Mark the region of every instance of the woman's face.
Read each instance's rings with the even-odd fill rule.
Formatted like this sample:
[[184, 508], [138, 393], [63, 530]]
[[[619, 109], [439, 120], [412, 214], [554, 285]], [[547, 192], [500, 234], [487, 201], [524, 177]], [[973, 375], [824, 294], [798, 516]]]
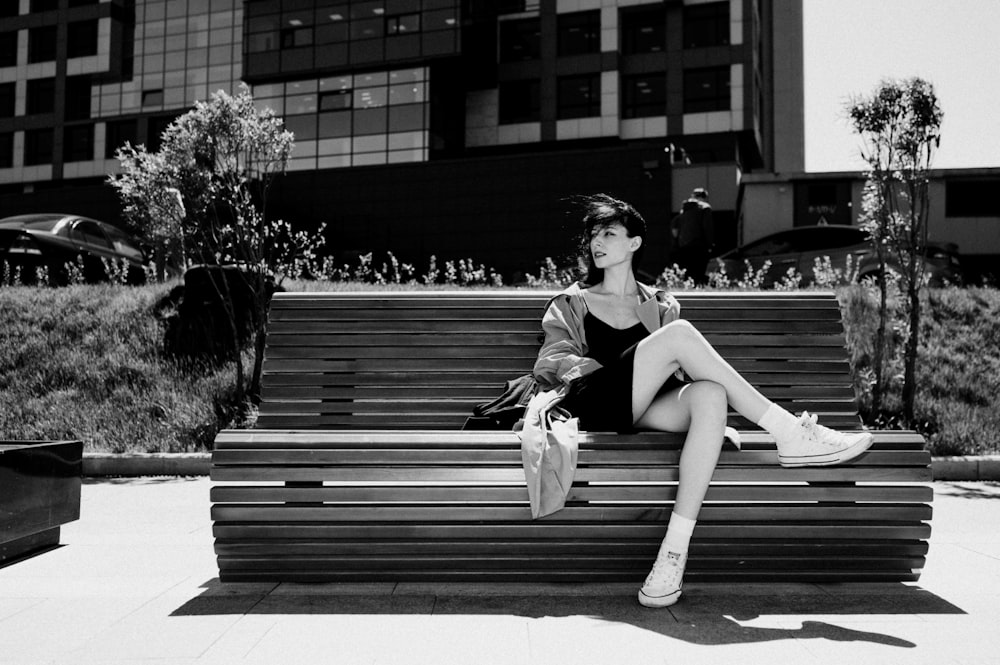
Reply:
[[606, 226], [596, 227], [592, 232], [590, 243], [590, 250], [595, 268], [604, 269], [623, 263], [631, 263], [633, 255], [641, 244], [641, 237], [629, 237], [626, 229], [622, 224], [614, 223]]

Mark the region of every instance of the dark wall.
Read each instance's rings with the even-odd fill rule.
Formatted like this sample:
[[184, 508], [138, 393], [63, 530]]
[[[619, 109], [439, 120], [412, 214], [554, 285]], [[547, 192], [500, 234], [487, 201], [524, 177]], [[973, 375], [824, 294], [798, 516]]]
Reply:
[[545, 257], [562, 258], [572, 249], [574, 228], [565, 226], [562, 199], [573, 194], [605, 192], [634, 204], [650, 225], [650, 238], [643, 269], [659, 272], [665, 262], [670, 200], [669, 168], [649, 165], [663, 156], [661, 144], [463, 159], [405, 165], [290, 173], [276, 184], [269, 198], [268, 217], [283, 218], [304, 229], [326, 222], [327, 251], [347, 256], [355, 253], [391, 251], [404, 260], [418, 262], [418, 270], [432, 253], [440, 262], [468, 257], [509, 275], [521, 270], [535, 273]]
[[119, 200], [114, 190], [100, 178], [75, 181], [55, 181], [35, 186], [35, 190], [27, 193], [16, 191], [11, 187], [8, 191], [0, 192], [0, 217], [32, 213], [60, 213], [75, 214], [93, 218], [124, 227]]
[[[502, 272], [508, 282], [518, 272], [537, 273], [546, 256], [568, 265], [578, 227], [566, 227], [562, 199], [573, 194], [605, 192], [632, 203], [646, 219], [650, 231], [642, 270], [657, 275], [666, 263], [670, 209], [670, 172], [659, 143], [645, 145], [447, 160], [410, 164], [290, 173], [276, 181], [269, 198], [267, 217], [288, 219], [296, 228], [313, 229], [326, 222], [326, 251], [346, 260], [373, 250], [378, 255], [390, 251], [422, 272], [430, 255], [436, 255], [440, 267], [447, 260], [470, 258]], [[121, 206], [113, 189], [97, 179], [86, 182], [52, 184], [32, 193], [0, 193], [0, 217], [31, 212], [62, 212], [79, 214], [122, 225]]]

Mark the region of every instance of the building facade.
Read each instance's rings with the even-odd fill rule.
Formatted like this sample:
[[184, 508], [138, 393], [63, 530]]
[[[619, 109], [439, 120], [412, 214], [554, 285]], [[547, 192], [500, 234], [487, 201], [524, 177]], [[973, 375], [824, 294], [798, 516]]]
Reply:
[[[740, 244], [789, 228], [821, 224], [858, 224], [866, 178], [862, 172], [748, 174], [742, 179], [739, 218]], [[929, 172], [929, 206], [927, 227], [929, 240], [957, 244], [969, 281], [974, 282], [984, 279], [994, 283], [1000, 274], [1000, 199], [995, 195], [1000, 189], [1000, 168], [969, 168], [965, 169], [934, 169]]]
[[326, 222], [329, 249], [342, 255], [388, 250], [405, 259], [470, 257], [509, 273], [533, 270], [546, 257], [565, 259], [573, 231], [564, 222], [565, 197], [602, 190], [635, 203], [651, 226], [646, 271], [654, 274], [670, 261], [667, 223], [694, 187], [707, 187], [715, 211], [721, 247], [736, 243], [741, 178], [748, 173], [803, 170], [801, 0], [247, 0], [7, 0], [0, 11], [0, 195], [4, 215], [54, 208], [118, 222], [119, 208], [103, 177], [118, 168], [113, 152], [127, 140], [154, 148], [165, 125], [219, 88], [232, 93], [245, 81], [259, 105], [274, 108], [297, 138], [288, 173], [273, 190], [268, 211], [306, 229]]

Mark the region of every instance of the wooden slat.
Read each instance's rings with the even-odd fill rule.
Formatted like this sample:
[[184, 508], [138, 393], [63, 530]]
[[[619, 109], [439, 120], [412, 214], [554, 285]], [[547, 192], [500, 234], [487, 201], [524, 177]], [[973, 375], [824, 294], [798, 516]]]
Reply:
[[[431, 449], [297, 449], [289, 450], [274, 448], [250, 450], [221, 450], [213, 452], [213, 463], [220, 465], [283, 465], [388, 466], [422, 465], [433, 466], [489, 466], [522, 468], [521, 450]], [[578, 468], [636, 465], [649, 466], [671, 466], [679, 464], [680, 450], [639, 449], [635, 450], [587, 450], [579, 455]], [[718, 462], [720, 466], [757, 466], [778, 465], [777, 451], [723, 451]], [[897, 466], [902, 455], [893, 451], [869, 451], [849, 462], [851, 466]]]
[[[440, 487], [428, 486], [357, 487], [352, 486], [299, 487], [259, 486], [220, 486], [212, 488], [210, 498], [213, 503], [314, 502], [364, 503], [493, 502], [528, 502], [526, 487], [502, 486], [473, 487], [453, 486]], [[803, 485], [755, 486], [726, 486], [714, 485], [707, 491], [706, 502], [725, 501], [760, 502], [787, 501], [930, 502], [933, 497], [932, 488], [924, 486], [860, 486], [854, 485], [827, 487]], [[632, 501], [655, 502], [674, 501], [677, 490], [676, 486], [619, 486], [575, 486], [570, 491], [567, 501], [611, 502]]]
[[[213, 480], [241, 482], [268, 481], [393, 482], [452, 482], [507, 483], [524, 481], [523, 469], [514, 467], [504, 468], [406, 467], [387, 466], [381, 467], [280, 467], [248, 466], [213, 466], [210, 473]], [[765, 482], [769, 481], [788, 482], [803, 481], [824, 482], [926, 482], [931, 480], [930, 469], [926, 467], [866, 467], [843, 465], [835, 467], [784, 468], [771, 466], [759, 467], [719, 467], [713, 476], [714, 482]], [[677, 482], [679, 475], [676, 467], [630, 468], [595, 468], [585, 467], [577, 470], [576, 477], [579, 482]]]
[[[526, 582], [639, 582], [646, 573], [613, 571], [571, 570], [517, 571], [425, 570], [388, 571], [377, 570], [352, 572], [327, 568], [319, 571], [220, 571], [220, 580], [227, 583], [273, 582], [280, 581], [301, 583], [400, 582], [431, 582], [474, 581], [483, 583]], [[906, 582], [919, 580], [919, 569], [913, 570], [900, 569], [871, 571], [856, 569], [837, 573], [825, 570], [819, 562], [814, 570], [750, 571], [728, 569], [708, 572], [694, 571], [685, 575], [687, 582], [741, 582], [750, 583], [779, 582], [794, 583], [819, 582]]]
[[[518, 554], [566, 556], [568, 552], [586, 556], [626, 557], [656, 556], [662, 538], [631, 539], [591, 537], [576, 539], [571, 543], [558, 540], [457, 539], [453, 540], [352, 540], [344, 538], [327, 540], [289, 539], [255, 539], [240, 540], [218, 539], [217, 552], [233, 561], [242, 556], [325, 555], [423, 555], [492, 554], [502, 550]], [[751, 540], [727, 541], [699, 538], [691, 542], [690, 552], [696, 559], [709, 556], [748, 557], [823, 557], [827, 559], [838, 557], [925, 557], [929, 549], [926, 542], [914, 540], [854, 540], [832, 541], [792, 540]]]
[[[592, 522], [564, 523], [544, 521], [478, 524], [340, 523], [216, 523], [213, 527], [214, 537], [224, 539], [269, 539], [276, 538], [409, 540], [487, 539], [495, 538], [503, 541], [529, 539], [572, 541], [600, 536], [611, 539], [634, 538], [663, 539], [667, 522], [639, 522], [619, 523], [604, 521], [597, 530]], [[692, 544], [715, 539], [736, 543], [746, 540], [772, 539], [783, 542], [814, 539], [817, 543], [866, 540], [926, 540], [930, 535], [930, 526], [924, 523], [889, 523], [871, 521], [834, 524], [775, 522], [751, 524], [709, 524], [699, 522], [694, 531]]]

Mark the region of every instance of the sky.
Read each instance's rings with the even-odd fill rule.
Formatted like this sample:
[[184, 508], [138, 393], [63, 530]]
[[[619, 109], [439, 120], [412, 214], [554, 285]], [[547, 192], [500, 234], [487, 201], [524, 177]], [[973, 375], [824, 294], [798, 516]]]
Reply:
[[805, 165], [808, 172], [864, 170], [859, 154], [860, 141], [848, 124], [845, 105], [852, 96], [870, 95], [882, 79], [918, 76], [933, 84], [943, 115], [941, 143], [932, 168], [1000, 167], [1000, 0], [804, 0]]

